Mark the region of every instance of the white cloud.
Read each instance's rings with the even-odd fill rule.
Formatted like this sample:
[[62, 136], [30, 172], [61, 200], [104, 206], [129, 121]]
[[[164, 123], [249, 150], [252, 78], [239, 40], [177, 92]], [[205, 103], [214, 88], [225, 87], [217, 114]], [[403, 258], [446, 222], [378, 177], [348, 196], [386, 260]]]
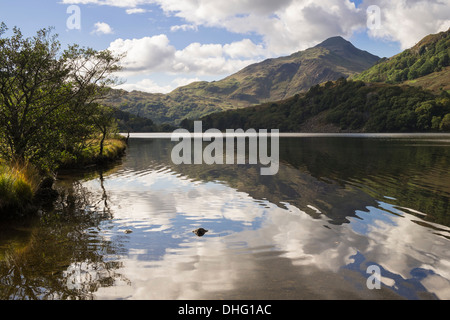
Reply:
[[410, 48], [427, 35], [447, 30], [450, 26], [450, 0], [407, 0], [401, 1], [379, 0], [365, 0], [363, 6], [376, 5], [380, 8], [381, 15], [380, 28], [371, 30], [369, 33], [372, 37], [390, 40], [399, 42], [402, 49]]
[[126, 9], [126, 13], [129, 14], [131, 14], [144, 13], [149, 11], [147, 9], [137, 8], [133, 8], [129, 9]]
[[165, 86], [161, 86], [157, 84], [157, 83], [150, 79], [144, 79], [135, 83], [128, 83], [122, 84], [116, 87], [118, 89], [123, 89], [127, 91], [131, 91], [135, 90], [144, 92], [155, 93], [167, 93], [171, 92], [174, 88], [173, 87], [169, 85]]
[[365, 26], [365, 12], [356, 8], [354, 4], [347, 0], [325, 0], [320, 2], [312, 0], [294, 0], [272, 1], [251, 0], [245, 1], [232, 0], [228, 1], [190, 0], [183, 1], [167, 0], [155, 0], [168, 15], [174, 15], [192, 24], [223, 28], [229, 31], [242, 34], [255, 33], [263, 37], [265, 47], [274, 55], [287, 54], [312, 46], [332, 36], [339, 35], [349, 37], [355, 30]]
[[[194, 42], [181, 49], [173, 46], [165, 34], [137, 39], [118, 39], [111, 43], [109, 49], [117, 53], [128, 52], [122, 63], [125, 69], [122, 75], [135, 75], [146, 76], [156, 72], [164, 72], [181, 77], [206, 76], [222, 77], [233, 73], [252, 63], [268, 58], [289, 54], [313, 46], [329, 37], [338, 35], [348, 38], [357, 31], [367, 31], [370, 36], [376, 39], [398, 42], [403, 49], [409, 48], [428, 34], [446, 30], [450, 27], [450, 0], [405, 0], [401, 1], [379, 0], [365, 0], [357, 7], [349, 0], [282, 0], [278, 1], [266, 0], [232, 0], [226, 1], [204, 0], [124, 0], [62, 0], [68, 4], [92, 4], [113, 6], [125, 8], [128, 14], [142, 12], [141, 6], [152, 4], [159, 6], [169, 19], [181, 20], [185, 23], [174, 25], [169, 29], [173, 32], [195, 30], [199, 27], [212, 27], [243, 35], [245, 39], [231, 43], [204, 43]], [[381, 28], [372, 30], [367, 29], [367, 15], [366, 10], [369, 5], [378, 5], [381, 10]], [[106, 24], [97, 23], [96, 32], [100, 34], [111, 33], [112, 29]], [[249, 39], [251, 35], [259, 35], [261, 40], [258, 44]], [[160, 89], [169, 90], [168, 86], [162, 85]]]
[[172, 81], [172, 83], [176, 86], [174, 87], [184, 86], [194, 82], [200, 81], [200, 79], [196, 77], [197, 78], [177, 78]]
[[244, 39], [238, 42], [234, 42], [230, 44], [225, 44], [223, 47], [224, 52], [231, 58], [252, 58], [260, 56], [264, 56], [266, 53], [264, 47], [261, 45], [257, 45], [249, 39]]
[[392, 41], [398, 41], [403, 49], [410, 47], [426, 35], [446, 30], [450, 27], [450, 0], [405, 0], [401, 1], [381, 0], [365, 0], [358, 8], [348, 0], [282, 0], [278, 1], [268, 0], [231, 0], [227, 1], [205, 0], [120, 0], [62, 0], [67, 4], [88, 4], [107, 5], [132, 9], [145, 4], [159, 5], [162, 10], [169, 16], [175, 16], [184, 20], [186, 24], [173, 27], [172, 31], [183, 30], [196, 26], [215, 27], [242, 34], [254, 33], [262, 37], [264, 46], [273, 56], [291, 53], [314, 45], [332, 36], [340, 35], [348, 38], [357, 30], [366, 29], [366, 8], [370, 5], [376, 5], [380, 7], [382, 14], [382, 25], [380, 29], [367, 31], [372, 37]]
[[121, 61], [122, 66], [125, 68], [124, 72], [133, 74], [134, 73], [155, 72], [162, 71], [168, 71], [176, 51], [174, 47], [170, 45], [169, 40], [166, 35], [161, 34], [156, 36], [137, 39], [117, 39], [111, 43], [108, 49], [117, 54], [121, 54], [126, 53], [126, 55]]
[[192, 30], [196, 31], [198, 30], [197, 26], [193, 25], [185, 24], [181, 25], [175, 25], [170, 28], [171, 31], [174, 32], [181, 30], [181, 31], [185, 31]]
[[117, 89], [123, 89], [127, 91], [132, 91], [134, 90], [151, 93], [162, 93], [166, 94], [172, 91], [178, 87], [187, 85], [193, 82], [200, 81], [200, 78], [188, 78], [178, 77], [172, 80], [170, 84], [166, 85], [161, 85], [157, 84], [154, 80], [150, 79], [144, 79], [139, 81], [135, 83], [126, 83], [116, 86]]
[[255, 44], [247, 39], [241, 41], [223, 45], [219, 44], [207, 44], [193, 43], [181, 50], [177, 50], [171, 45], [167, 36], [163, 34], [155, 36], [136, 39], [117, 39], [111, 43], [108, 49], [117, 54], [127, 54], [120, 62], [124, 68], [122, 75], [132, 75], [159, 72], [165, 72], [176, 74], [217, 75], [227, 75], [235, 72], [252, 63], [259, 61], [259, 57], [264, 51], [262, 47]]
[[64, 4], [89, 4], [104, 5], [117, 7], [128, 8], [133, 8], [139, 5], [149, 3], [152, 1], [142, 0], [62, 0], [61, 3]]
[[91, 32], [94, 34], [100, 35], [105, 34], [112, 34], [113, 32], [112, 28], [106, 23], [102, 22], [96, 22], [94, 26], [94, 30]]

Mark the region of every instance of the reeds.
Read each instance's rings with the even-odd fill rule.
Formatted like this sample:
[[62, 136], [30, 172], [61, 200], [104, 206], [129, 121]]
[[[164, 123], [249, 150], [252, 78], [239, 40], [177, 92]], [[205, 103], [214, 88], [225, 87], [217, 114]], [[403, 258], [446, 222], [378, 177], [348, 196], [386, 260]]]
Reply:
[[126, 141], [122, 138], [111, 138], [107, 140], [106, 139], [103, 151], [103, 156], [109, 159], [115, 159], [121, 156], [121, 155], [124, 151], [126, 148]]
[[7, 216], [13, 216], [18, 213], [22, 213], [32, 205], [34, 195], [38, 189], [41, 179], [41, 177], [37, 169], [30, 164], [26, 163], [10, 163], [0, 162], [0, 218]]

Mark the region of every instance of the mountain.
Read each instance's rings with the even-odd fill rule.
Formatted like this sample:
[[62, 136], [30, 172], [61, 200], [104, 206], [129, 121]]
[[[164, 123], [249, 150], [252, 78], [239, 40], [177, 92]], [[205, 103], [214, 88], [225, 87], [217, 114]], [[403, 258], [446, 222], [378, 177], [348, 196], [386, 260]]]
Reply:
[[250, 65], [238, 72], [219, 81], [207, 82], [203, 81], [190, 84], [176, 89], [168, 94], [153, 94], [135, 91], [131, 92], [119, 91], [106, 100], [105, 104], [117, 107], [122, 110], [133, 114], [152, 119], [156, 123], [166, 123], [176, 124], [185, 118], [196, 119], [215, 112], [246, 107], [269, 101], [284, 99], [307, 90], [312, 86], [327, 81], [350, 77], [367, 69], [376, 63], [380, 58], [365, 51], [358, 49], [341, 37], [334, 37], [328, 39], [312, 48], [297, 52], [289, 56], [270, 59]]
[[[414, 46], [389, 59], [383, 59], [373, 66], [347, 80], [342, 78], [334, 82], [330, 81], [312, 87], [307, 93], [282, 100], [243, 109], [217, 113], [201, 118], [204, 129], [211, 128], [223, 129], [228, 128], [277, 128], [285, 132], [450, 132], [450, 30], [427, 36]], [[338, 42], [337, 48], [342, 48], [338, 40], [332, 38], [322, 43], [331, 49]], [[183, 126], [191, 130], [192, 123], [184, 121]], [[351, 52], [347, 47], [346, 53]]]
[[225, 94], [229, 99], [246, 101], [252, 104], [283, 99], [290, 97], [299, 92], [307, 90], [312, 86], [323, 82], [353, 75], [367, 69], [377, 62], [380, 58], [369, 53], [356, 48], [349, 42], [340, 37], [333, 37], [312, 48], [295, 53], [289, 56], [266, 60], [260, 63], [251, 65], [236, 73], [216, 83], [210, 83], [207, 87], [208, 91]]

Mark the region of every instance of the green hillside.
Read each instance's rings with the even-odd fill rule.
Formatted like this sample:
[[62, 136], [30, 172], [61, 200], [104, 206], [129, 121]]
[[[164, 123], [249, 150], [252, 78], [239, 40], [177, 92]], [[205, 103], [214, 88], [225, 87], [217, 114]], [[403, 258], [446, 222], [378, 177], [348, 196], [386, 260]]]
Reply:
[[[446, 67], [450, 66], [450, 28], [448, 31], [430, 35], [424, 38], [413, 47], [404, 51], [403, 52], [388, 59], [384, 59], [369, 69], [354, 77], [355, 80], [361, 80], [367, 82], [383, 82], [396, 84], [417, 79], [435, 73], [444, 71], [448, 76], [448, 69], [446, 72]], [[427, 87], [433, 87], [432, 78], [428, 78], [428, 82]]]
[[410, 80], [403, 82], [404, 84], [412, 86], [425, 88], [437, 94], [438, 94], [443, 90], [450, 93], [450, 66], [447, 66], [440, 71], [432, 73], [422, 77], [416, 79]]
[[176, 89], [168, 94], [153, 94], [135, 91], [131, 92], [121, 91], [114, 91], [120, 95], [112, 95], [104, 103], [142, 117], [150, 118], [156, 123], [166, 123], [177, 124], [184, 118], [195, 119], [215, 112], [246, 107], [269, 101], [274, 101], [287, 98], [297, 93], [308, 90], [311, 86], [324, 82], [354, 75], [372, 66], [380, 58], [365, 51], [357, 49], [349, 42], [340, 37], [333, 37], [312, 48], [295, 53], [289, 56], [266, 60], [262, 62], [251, 65], [236, 73], [219, 81], [207, 82], [196, 82]]
[[[377, 84], [367, 84], [361, 81], [346, 80], [342, 78], [335, 82], [328, 82], [321, 86], [313, 86], [305, 95], [296, 95], [291, 98], [277, 102], [263, 104], [259, 106], [213, 114], [202, 118], [204, 128], [216, 128], [223, 130], [230, 128], [278, 129], [282, 132], [432, 132], [450, 132], [450, 95], [443, 91], [438, 97], [428, 90], [403, 85]], [[183, 127], [192, 130], [192, 121], [183, 121]]]

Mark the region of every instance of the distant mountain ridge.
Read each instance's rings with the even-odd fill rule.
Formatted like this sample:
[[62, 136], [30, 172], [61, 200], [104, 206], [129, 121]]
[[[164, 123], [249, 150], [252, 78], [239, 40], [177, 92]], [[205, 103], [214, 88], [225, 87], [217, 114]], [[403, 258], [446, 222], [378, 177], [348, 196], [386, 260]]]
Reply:
[[285, 57], [268, 59], [251, 65], [219, 81], [207, 82], [203, 81], [192, 83], [186, 86], [180, 87], [167, 94], [153, 94], [135, 91], [131, 92], [119, 91], [121, 96], [114, 95], [105, 100], [105, 104], [116, 107], [123, 111], [151, 119], [156, 123], [165, 123], [176, 124], [185, 118], [196, 119], [215, 112], [246, 107], [270, 101], [275, 101], [288, 98], [298, 93], [307, 91], [312, 86], [328, 81], [333, 81], [342, 77], [346, 78], [357, 74], [373, 66], [380, 58], [365, 51], [358, 49], [341, 37], [332, 37], [313, 47]]
[[[389, 59], [382, 59], [372, 67], [349, 79], [340, 79], [313, 86], [304, 94], [298, 94], [283, 100], [273, 101], [242, 109], [216, 113], [201, 118], [204, 129], [215, 128], [222, 130], [226, 128], [277, 128], [283, 132], [450, 132], [450, 30], [427, 36], [414, 46]], [[182, 126], [192, 131], [192, 121], [183, 121]], [[337, 40], [332, 38], [324, 42], [329, 49]], [[342, 47], [337, 39], [338, 49]]]

